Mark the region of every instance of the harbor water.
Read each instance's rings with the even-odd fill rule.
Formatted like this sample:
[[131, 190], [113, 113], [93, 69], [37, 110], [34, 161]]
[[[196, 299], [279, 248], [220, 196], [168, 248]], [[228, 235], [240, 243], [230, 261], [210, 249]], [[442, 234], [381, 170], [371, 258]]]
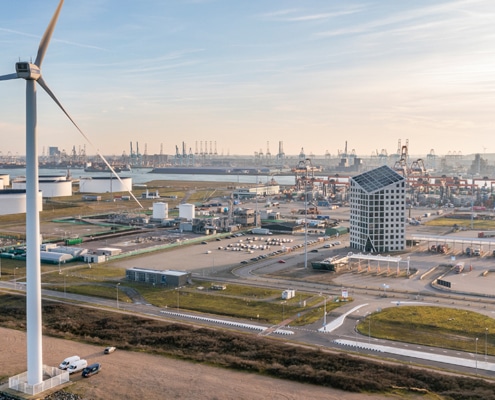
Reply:
[[[125, 171], [118, 174], [119, 176], [132, 178], [133, 184], [145, 184], [151, 181], [157, 180], [184, 181], [219, 182], [245, 184], [267, 184], [273, 179], [280, 185], [295, 185], [295, 177], [291, 175], [270, 176], [266, 175], [227, 174], [223, 175], [193, 174], [173, 174], [151, 173], [152, 168], [139, 168], [129, 171]], [[65, 175], [69, 172], [72, 178], [76, 180], [80, 178], [112, 176], [110, 172], [85, 172], [84, 169], [73, 169], [67, 170], [65, 169], [39, 168], [39, 176], [56, 176]], [[25, 176], [26, 172], [24, 168], [14, 168], [10, 169], [0, 169], [0, 174], [5, 174], [9, 175], [11, 180], [17, 177]]]

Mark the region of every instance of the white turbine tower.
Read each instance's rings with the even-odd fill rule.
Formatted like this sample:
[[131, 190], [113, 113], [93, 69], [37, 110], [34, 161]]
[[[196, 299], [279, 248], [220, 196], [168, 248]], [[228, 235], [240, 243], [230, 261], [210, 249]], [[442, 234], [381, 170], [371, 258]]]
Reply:
[[[60, 0], [59, 4], [40, 42], [36, 59], [34, 63], [26, 62], [16, 62], [16, 73], [0, 76], [0, 81], [22, 78], [26, 80], [26, 243], [27, 249], [26, 272], [26, 300], [27, 338], [27, 385], [37, 385], [43, 381], [42, 345], [41, 281], [40, 268], [40, 231], [38, 194], [39, 190], [37, 139], [36, 128], [37, 118], [36, 95], [36, 81], [42, 87], [61, 109], [87, 141], [94, 147], [88, 138], [77, 125], [61, 104], [45, 82], [41, 74], [41, 66], [61, 10], [64, 0]], [[98, 150], [98, 154], [118, 179], [122, 182], [111, 166]], [[132, 193], [132, 197], [140, 205]]]

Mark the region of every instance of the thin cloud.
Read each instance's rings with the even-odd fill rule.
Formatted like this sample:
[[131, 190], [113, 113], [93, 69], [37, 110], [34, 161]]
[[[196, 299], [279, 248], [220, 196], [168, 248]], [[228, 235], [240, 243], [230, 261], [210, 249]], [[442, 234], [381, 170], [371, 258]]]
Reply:
[[350, 9], [352, 10], [347, 10], [335, 12], [315, 14], [306, 15], [294, 17], [283, 19], [285, 21], [291, 22], [310, 21], [328, 19], [342, 16], [347, 15], [354, 14], [361, 11], [361, 9]]
[[265, 18], [269, 18], [278, 17], [290, 14], [295, 13], [299, 11], [299, 9], [284, 9], [282, 10], [274, 11], [261, 14], [260, 17]]

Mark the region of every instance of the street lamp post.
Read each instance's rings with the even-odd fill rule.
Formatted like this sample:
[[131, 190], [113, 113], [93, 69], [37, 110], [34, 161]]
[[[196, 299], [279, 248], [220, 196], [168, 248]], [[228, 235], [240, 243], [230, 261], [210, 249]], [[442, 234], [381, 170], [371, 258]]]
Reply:
[[370, 330], [371, 326], [371, 315], [372, 315], [370, 312], [368, 319], [368, 331], [369, 345], [371, 341], [371, 337], [370, 333], [371, 329]]
[[327, 296], [322, 294], [320, 291], [319, 296], [324, 297], [324, 308], [323, 325], [323, 330], [326, 331], [326, 324], [327, 326], [326, 319], [326, 314], [327, 316], [326, 309], [326, 304]]
[[360, 320], [357, 320], [355, 328], [355, 345], [357, 349], [357, 337], [358, 327]]
[[177, 294], [177, 308], [178, 312], [180, 310], [180, 306], [179, 301], [180, 291], [178, 287], [176, 288]]
[[16, 271], [18, 268], [19, 267], [15, 267], [14, 270], [14, 289], [17, 289], [16, 275]]
[[116, 295], [117, 309], [119, 309], [119, 295], [118, 297], [120, 283], [121, 282], [117, 283], [116, 288]]
[[325, 295], [324, 302], [324, 329], [326, 332], [326, 315], [327, 317], [326, 308], [326, 297]]
[[478, 361], [477, 358], [478, 340], [478, 337], [476, 337], [475, 342], [475, 372], [477, 376]]
[[305, 184], [305, 224], [304, 222], [305, 230], [305, 259], [304, 268], [307, 269], [308, 256], [307, 251], [307, 235], [308, 231], [307, 220], [307, 191], [306, 182]]
[[487, 360], [487, 341], [488, 329], [486, 326], [485, 331], [485, 363]]

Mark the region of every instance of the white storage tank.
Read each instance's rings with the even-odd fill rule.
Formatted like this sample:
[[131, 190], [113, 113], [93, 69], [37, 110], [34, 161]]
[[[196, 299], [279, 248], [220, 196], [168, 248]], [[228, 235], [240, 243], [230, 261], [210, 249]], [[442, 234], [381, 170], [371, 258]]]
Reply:
[[184, 204], [180, 204], [179, 207], [179, 218], [183, 218], [187, 220], [191, 220], [195, 218], [195, 205], [193, 204], [186, 203]]
[[168, 218], [168, 203], [160, 202], [155, 202], [157, 203], [153, 203], [153, 209], [152, 218], [154, 219], [158, 219], [162, 220]]
[[132, 190], [132, 178], [128, 177], [120, 177], [120, 181], [115, 177], [81, 177], [79, 181], [79, 189], [80, 193], [106, 193], [123, 192], [127, 192]]
[[[26, 213], [26, 190], [21, 190], [7, 189], [0, 191], [0, 215], [5, 215], [22, 213]], [[40, 190], [38, 193], [37, 200], [40, 211], [42, 210], [42, 194]]]
[[10, 186], [10, 175], [8, 174], [0, 174], [0, 180], [2, 181], [3, 187], [1, 188], [5, 187]]
[[[45, 176], [39, 176], [39, 187], [42, 192], [43, 198], [62, 197], [68, 196], [72, 196], [72, 180], [66, 178], [66, 176], [56, 175], [49, 175]], [[26, 190], [26, 177], [19, 177], [12, 180], [12, 189], [17, 189]]]

